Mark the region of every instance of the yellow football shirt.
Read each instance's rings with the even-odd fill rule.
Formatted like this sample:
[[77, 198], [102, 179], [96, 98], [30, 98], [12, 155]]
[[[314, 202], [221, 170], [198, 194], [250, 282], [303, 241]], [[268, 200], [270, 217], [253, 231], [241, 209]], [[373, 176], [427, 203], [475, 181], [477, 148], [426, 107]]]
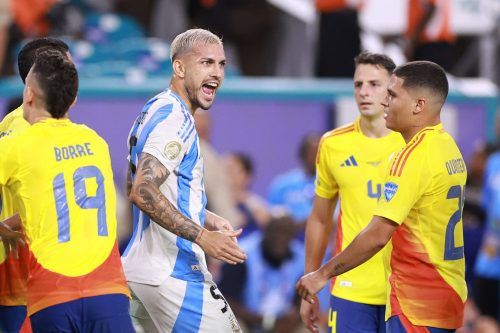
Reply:
[[465, 269], [462, 219], [463, 193], [466, 180], [466, 168], [461, 154], [454, 140], [440, 124], [421, 130], [391, 162], [385, 182], [383, 196], [374, 214], [391, 220], [401, 225], [392, 236], [392, 251], [390, 257], [390, 273], [389, 277], [390, 291], [388, 295], [387, 317], [403, 313], [413, 325], [452, 329], [461, 327], [467, 291], [464, 275]]
[[19, 134], [0, 141], [0, 186], [6, 186], [13, 195], [28, 239], [31, 255], [29, 266], [30, 277], [28, 283], [28, 310], [30, 314], [48, 306], [80, 298], [112, 293], [128, 293], [116, 244], [116, 196], [108, 147], [104, 140], [86, 126], [74, 124], [68, 120], [46, 119], [31, 126]]
[[[0, 305], [13, 306], [26, 304], [26, 287], [28, 274], [27, 270], [28, 258], [28, 251], [27, 247], [19, 247], [17, 259], [12, 252], [8, 258], [2, 243], [0, 241]], [[23, 118], [23, 112], [22, 105], [15, 110], [8, 114], [0, 123], [0, 140], [10, 137], [23, 131], [29, 127], [29, 123]], [[3, 220], [13, 215], [17, 212], [11, 194], [6, 187], [0, 187], [1, 198], [0, 199], [0, 220]]]
[[[390, 155], [400, 150], [404, 145], [404, 141], [400, 134], [393, 132], [382, 138], [368, 138], [361, 132], [358, 119], [353, 123], [326, 133], [323, 137], [320, 145], [317, 160], [316, 194], [320, 197], [330, 199], [338, 195], [340, 199], [340, 212], [337, 228], [335, 254], [345, 249], [359, 233], [370, 221], [377, 205], [377, 201], [381, 198], [384, 173], [387, 168]], [[380, 253], [362, 265], [333, 279], [332, 284], [332, 295], [351, 301], [365, 304], [382, 305], [386, 303], [386, 278], [382, 254]]]

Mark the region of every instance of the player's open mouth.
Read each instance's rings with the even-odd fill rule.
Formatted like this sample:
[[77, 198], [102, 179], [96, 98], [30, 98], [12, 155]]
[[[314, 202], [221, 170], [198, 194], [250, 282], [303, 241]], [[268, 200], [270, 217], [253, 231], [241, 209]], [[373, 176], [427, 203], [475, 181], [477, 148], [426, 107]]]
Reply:
[[213, 98], [217, 89], [220, 83], [213, 81], [205, 83], [202, 86], [202, 92], [210, 98]]

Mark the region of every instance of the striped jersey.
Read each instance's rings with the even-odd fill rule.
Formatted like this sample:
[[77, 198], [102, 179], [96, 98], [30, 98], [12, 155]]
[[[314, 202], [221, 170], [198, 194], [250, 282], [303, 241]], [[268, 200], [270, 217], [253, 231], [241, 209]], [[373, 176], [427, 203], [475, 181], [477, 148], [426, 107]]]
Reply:
[[382, 197], [373, 215], [381, 216], [400, 224], [392, 237], [392, 251], [390, 255], [389, 291], [386, 312], [387, 317], [404, 314], [413, 325], [450, 329], [462, 327], [463, 314], [467, 293], [465, 278], [464, 242], [463, 237], [462, 215], [464, 188], [466, 181], [466, 167], [461, 154], [453, 139], [440, 124], [420, 130], [394, 158], [389, 166]]
[[[26, 305], [26, 296], [28, 272], [28, 259], [29, 251], [27, 246], [18, 247], [18, 257], [17, 259], [12, 251], [7, 258], [2, 242], [0, 242], [0, 305], [9, 306]], [[21, 105], [20, 107], [8, 114], [0, 123], [0, 140], [10, 137], [23, 131], [31, 125], [23, 118], [23, 109]], [[2, 186], [0, 190], [1, 191], [0, 204], [0, 220], [3, 220], [17, 213], [12, 194], [7, 187]]]
[[[183, 101], [172, 90], [166, 90], [148, 101], [137, 118], [130, 132], [128, 141], [130, 154], [129, 159], [132, 180], [141, 154], [146, 153], [153, 156], [169, 170], [170, 174], [160, 188], [163, 195], [185, 216], [203, 226], [205, 221], [206, 197], [203, 182], [203, 161], [200, 151], [199, 140], [192, 115]], [[128, 281], [153, 285], [160, 285], [168, 276], [187, 281], [211, 281], [211, 276], [207, 269], [204, 252], [197, 244], [179, 237], [150, 220], [148, 216], [134, 205], [133, 210], [134, 223], [132, 236], [122, 256], [125, 273]]]
[[[335, 246], [335, 255], [344, 250], [370, 221], [377, 204], [381, 197], [383, 178], [389, 162], [390, 155], [400, 150], [404, 145], [404, 140], [399, 133], [393, 132], [381, 138], [370, 138], [364, 135], [361, 131], [358, 118], [355, 122], [328, 132], [322, 138], [318, 152], [316, 168], [317, 172], [316, 187], [316, 195], [323, 198], [330, 199], [338, 195], [340, 200], [340, 212], [337, 224], [337, 230]], [[378, 253], [364, 264], [332, 279], [332, 295], [354, 302], [376, 305], [383, 305], [386, 301], [386, 278], [383, 257], [382, 253]]]

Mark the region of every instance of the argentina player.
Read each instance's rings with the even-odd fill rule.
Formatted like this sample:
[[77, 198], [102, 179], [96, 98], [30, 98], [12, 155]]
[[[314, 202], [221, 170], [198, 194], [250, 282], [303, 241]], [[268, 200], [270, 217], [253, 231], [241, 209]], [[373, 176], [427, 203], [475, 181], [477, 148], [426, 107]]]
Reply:
[[242, 263], [247, 257], [234, 240], [242, 231], [234, 231], [228, 221], [206, 210], [206, 198], [203, 181], [203, 162], [199, 148], [199, 141], [192, 116], [197, 108], [208, 109], [212, 105], [217, 91], [224, 78], [225, 57], [222, 42], [217, 36], [203, 29], [191, 29], [177, 36], [171, 46], [171, 55], [173, 75], [170, 87], [147, 102], [134, 124], [129, 135], [130, 167], [129, 196], [134, 205], [134, 229], [132, 237], [122, 257], [126, 278], [133, 293], [131, 313], [137, 332], [241, 332], [239, 326], [231, 310], [214, 283], [205, 263], [205, 253], [230, 264]]

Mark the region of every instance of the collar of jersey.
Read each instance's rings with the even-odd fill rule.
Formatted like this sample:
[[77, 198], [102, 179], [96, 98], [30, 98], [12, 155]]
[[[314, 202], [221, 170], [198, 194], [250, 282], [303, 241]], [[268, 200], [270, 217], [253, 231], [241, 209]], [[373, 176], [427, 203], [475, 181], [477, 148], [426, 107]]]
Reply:
[[62, 118], [58, 119], [54, 118], [46, 118], [37, 122], [40, 123], [54, 123], [58, 122], [65, 123], [69, 123], [70, 121], [70, 119], [68, 118]]
[[439, 123], [439, 124], [432, 126], [428, 126], [422, 129], [417, 133], [416, 133], [410, 141], [411, 142], [418, 140], [420, 137], [422, 133], [431, 131], [433, 132], [437, 131], [441, 131], [443, 130], [443, 126], [442, 123]]
[[189, 113], [190, 115], [190, 111], [186, 104], [175, 92], [170, 89], [168, 89], [165, 91], [169, 94], [170, 94], [184, 107], [185, 111]]

